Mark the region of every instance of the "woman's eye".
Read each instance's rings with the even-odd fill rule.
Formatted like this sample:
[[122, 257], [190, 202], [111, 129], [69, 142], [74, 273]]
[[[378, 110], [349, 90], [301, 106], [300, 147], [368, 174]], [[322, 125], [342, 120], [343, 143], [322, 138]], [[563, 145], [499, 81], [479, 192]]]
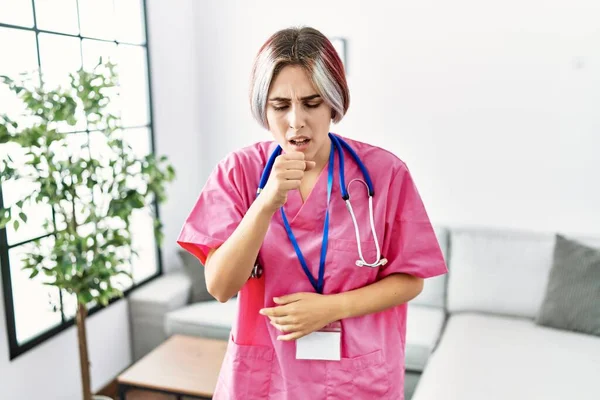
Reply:
[[[273, 105], [273, 109], [276, 111], [281, 111], [285, 110], [289, 108], [289, 105], [284, 105], [276, 106], [278, 105]], [[318, 107], [323, 103], [315, 103], [317, 104], [311, 103], [304, 103], [305, 107], [313, 109]]]

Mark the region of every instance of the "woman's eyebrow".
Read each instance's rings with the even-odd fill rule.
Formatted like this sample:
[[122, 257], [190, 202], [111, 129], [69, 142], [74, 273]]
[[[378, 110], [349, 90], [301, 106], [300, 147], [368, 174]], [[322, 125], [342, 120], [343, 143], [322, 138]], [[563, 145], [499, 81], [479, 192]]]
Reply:
[[[268, 100], [271, 102], [289, 102], [292, 100], [288, 98], [279, 97], [275, 97]], [[322, 97], [318, 94], [313, 94], [313, 95], [302, 97], [300, 100], [304, 101], [318, 98]]]

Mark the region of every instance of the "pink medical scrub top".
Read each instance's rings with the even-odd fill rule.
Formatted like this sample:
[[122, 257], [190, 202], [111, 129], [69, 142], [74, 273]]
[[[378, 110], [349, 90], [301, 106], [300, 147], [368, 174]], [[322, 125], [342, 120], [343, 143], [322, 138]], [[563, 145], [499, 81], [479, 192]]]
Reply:
[[[341, 361], [296, 360], [296, 342], [283, 342], [276, 339], [280, 332], [269, 323], [268, 317], [257, 314], [260, 308], [276, 306], [272, 298], [298, 292], [315, 292], [304, 272], [284, 228], [281, 215], [278, 211], [273, 217], [259, 254], [264, 273], [260, 279], [250, 279], [238, 294], [238, 311], [213, 399], [235, 400], [268, 399], [278, 400], [363, 399], [403, 399], [407, 305], [403, 304], [378, 313], [342, 320]], [[330, 205], [329, 239], [326, 258], [323, 295], [349, 291], [371, 284], [391, 274], [402, 273], [426, 278], [444, 274], [447, 270], [438, 242], [424, 206], [405, 163], [389, 152], [377, 147], [345, 138], [361, 159], [372, 177], [375, 193], [373, 200], [375, 225], [383, 255], [389, 263], [379, 268], [357, 267], [358, 252], [353, 222], [341, 196], [338, 174], [338, 159], [335, 153], [334, 181]], [[257, 186], [269, 155], [276, 147], [276, 142], [261, 142], [232, 153], [218, 164], [208, 180], [180, 233], [178, 243], [204, 263], [209, 250], [220, 246], [234, 231], [255, 199]], [[325, 166], [305, 203], [297, 190], [290, 192], [284, 209], [300, 248], [314, 277], [318, 276], [323, 227], [327, 203], [327, 170]], [[365, 185], [355, 181], [349, 187], [352, 205], [358, 222], [363, 254], [367, 262], [374, 262], [376, 249], [370, 227], [368, 199]], [[356, 178], [363, 179], [363, 175], [351, 155], [345, 151], [345, 184]]]

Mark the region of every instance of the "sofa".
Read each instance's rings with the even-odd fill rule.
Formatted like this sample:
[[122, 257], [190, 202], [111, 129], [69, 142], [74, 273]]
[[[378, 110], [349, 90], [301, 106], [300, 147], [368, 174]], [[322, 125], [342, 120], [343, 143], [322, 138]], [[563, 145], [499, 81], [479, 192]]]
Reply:
[[[406, 400], [494, 400], [521, 399], [562, 400], [567, 399], [600, 400], [600, 336], [540, 325], [536, 319], [543, 302], [553, 262], [556, 235], [551, 233], [520, 232], [496, 229], [438, 227], [436, 233], [449, 268], [449, 274], [426, 280], [422, 293], [408, 304], [406, 351]], [[165, 275], [132, 293], [129, 298], [134, 359], [138, 359], [174, 333], [227, 340], [236, 311], [236, 298], [222, 304], [210, 299], [206, 293], [199, 263], [183, 254], [185, 268]], [[600, 249], [600, 238], [576, 237], [583, 244]]]

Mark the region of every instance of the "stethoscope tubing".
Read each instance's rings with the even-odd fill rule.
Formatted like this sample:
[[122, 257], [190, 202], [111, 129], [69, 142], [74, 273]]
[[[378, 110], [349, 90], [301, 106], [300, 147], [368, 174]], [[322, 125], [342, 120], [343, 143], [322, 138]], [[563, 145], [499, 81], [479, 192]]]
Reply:
[[[338, 154], [340, 189], [342, 197], [351, 216], [355, 231], [359, 258], [356, 262], [356, 266], [378, 267], [386, 264], [387, 260], [381, 256], [381, 251], [374, 224], [373, 197], [375, 193], [373, 184], [369, 173], [366, 167], [358, 155], [350, 145], [341, 138], [329, 132], [329, 135], [335, 150]], [[363, 175], [365, 182], [361, 181], [367, 188], [367, 194], [369, 198], [369, 211], [371, 230], [375, 244], [377, 253], [375, 262], [369, 264], [365, 259], [362, 250], [360, 235], [355, 215], [350, 200], [350, 196], [345, 181], [345, 164], [344, 149], [350, 154], [357, 164]], [[274, 163], [276, 159], [282, 152], [282, 148], [278, 145], [271, 154], [261, 175], [256, 195], [258, 196], [265, 187]]]

